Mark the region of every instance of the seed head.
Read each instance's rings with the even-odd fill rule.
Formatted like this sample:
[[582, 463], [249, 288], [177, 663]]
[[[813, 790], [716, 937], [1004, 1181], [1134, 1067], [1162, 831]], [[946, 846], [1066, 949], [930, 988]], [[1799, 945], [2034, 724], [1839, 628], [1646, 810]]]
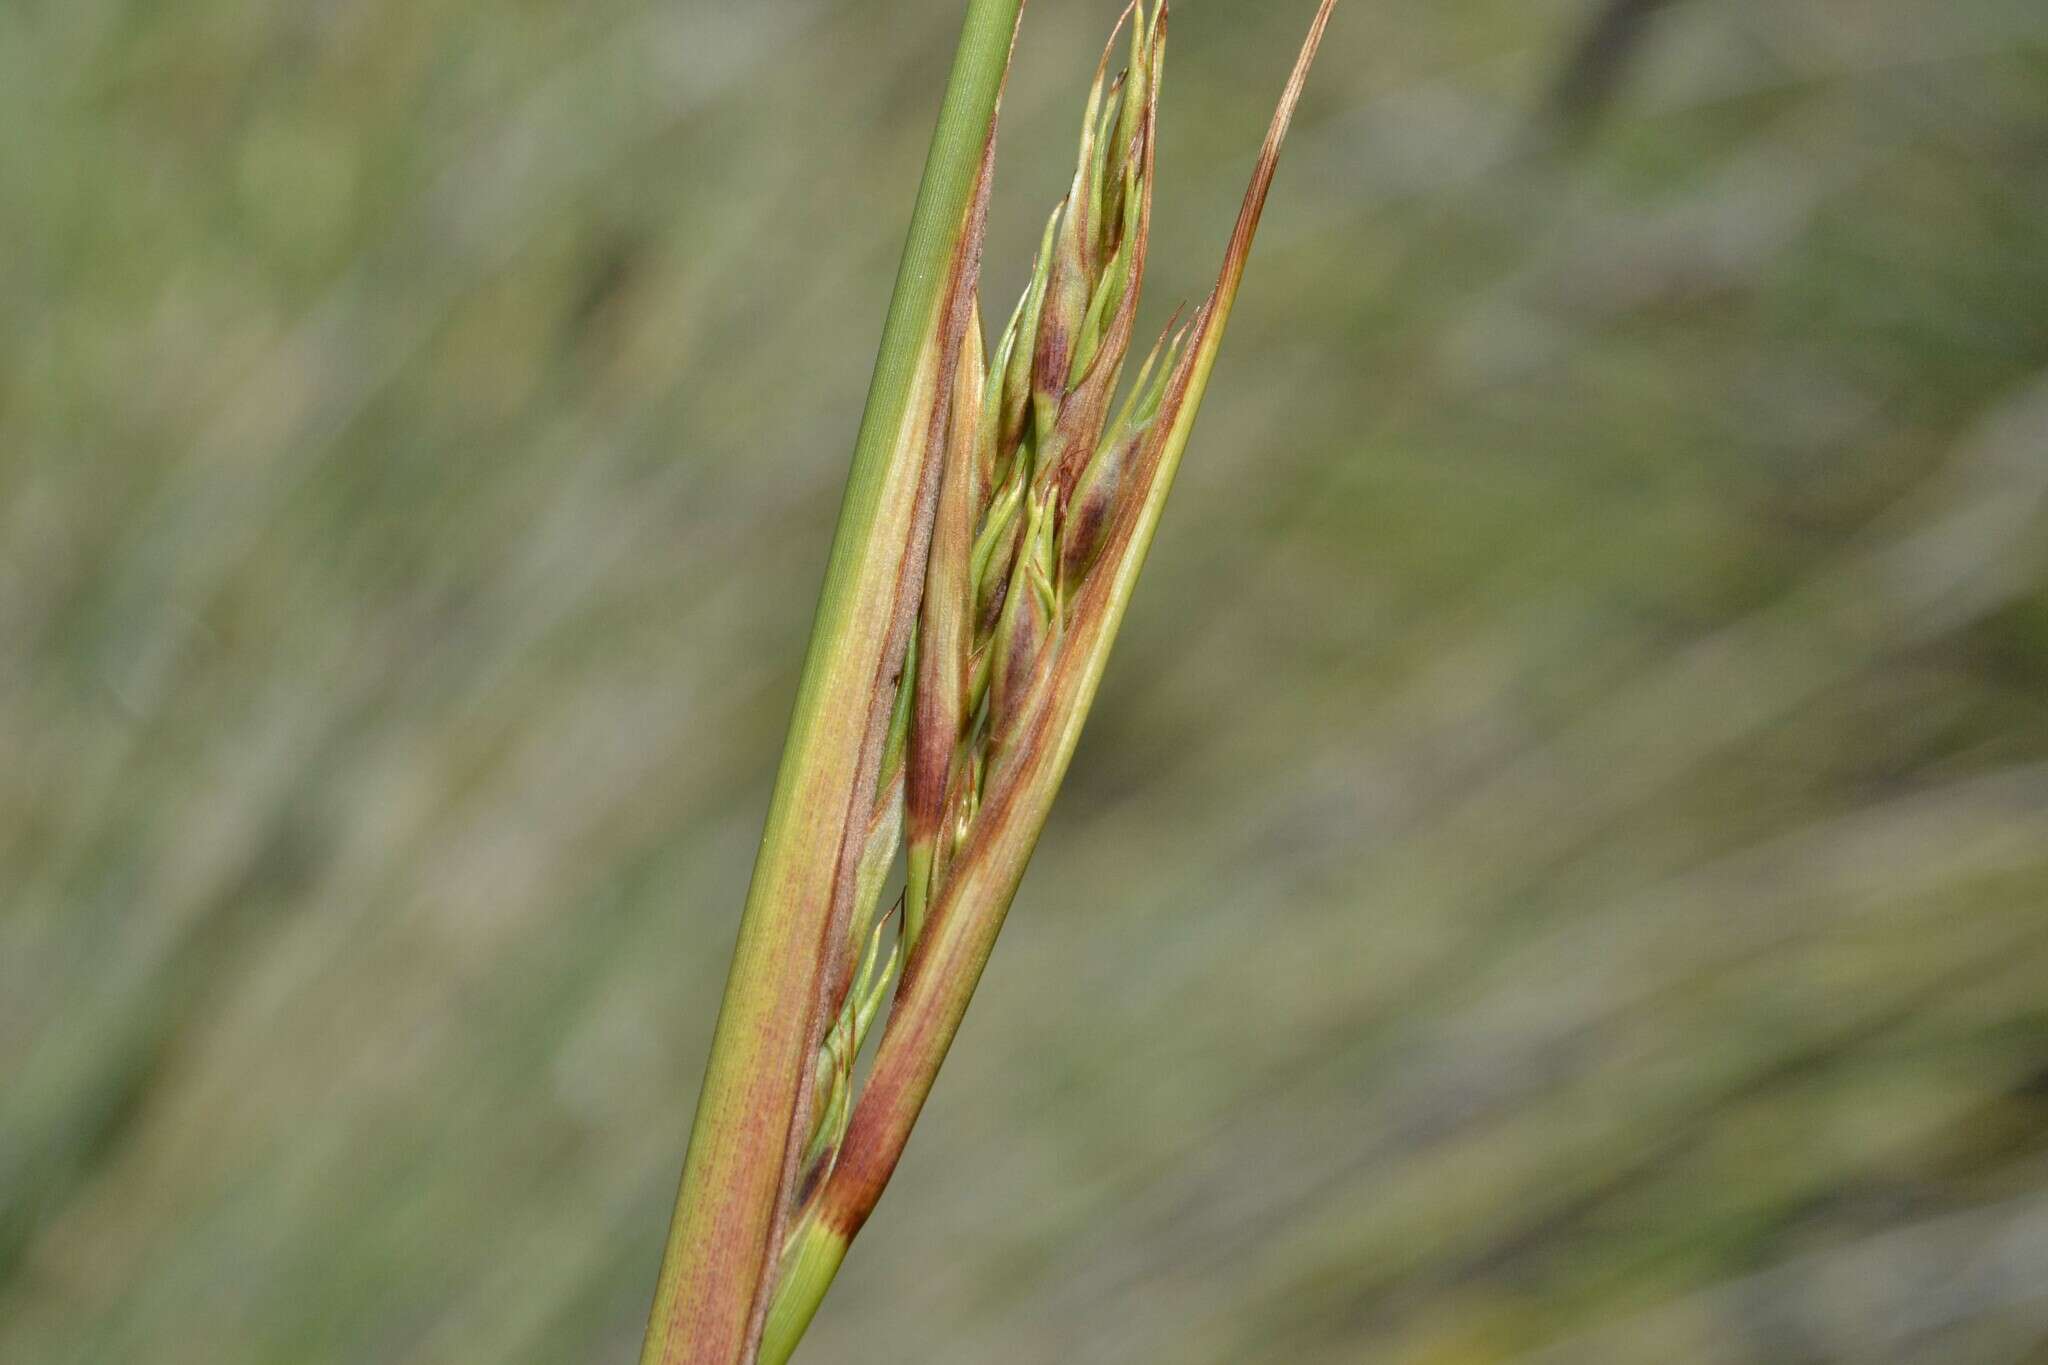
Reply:
[[[849, 1073], [889, 970], [871, 944], [822, 1053], [809, 1170], [785, 1264], [835, 1266], [887, 1183], [979, 978], [1073, 754], [1206, 389], [1294, 110], [1336, 0], [1322, 0], [1271, 126], [1213, 292], [1184, 327], [1177, 316], [1151, 350], [1113, 421], [1109, 414], [1131, 344], [1149, 244], [1157, 116], [1166, 34], [1165, 0], [1132, 0], [1099, 64], [1087, 98], [1075, 175], [1047, 223], [1028, 284], [991, 350], [985, 352], [975, 312], [949, 374], [930, 546], [902, 724], [901, 762], [883, 764], [899, 783], [907, 871], [895, 1002], [865, 1085], [853, 1099]], [[770, 1314], [776, 1342], [794, 1342], [824, 1282], [801, 1277], [780, 1287]], [[1129, 25], [1129, 66], [1112, 76], [1109, 57]], [[880, 822], [869, 838], [876, 858], [894, 833]]]

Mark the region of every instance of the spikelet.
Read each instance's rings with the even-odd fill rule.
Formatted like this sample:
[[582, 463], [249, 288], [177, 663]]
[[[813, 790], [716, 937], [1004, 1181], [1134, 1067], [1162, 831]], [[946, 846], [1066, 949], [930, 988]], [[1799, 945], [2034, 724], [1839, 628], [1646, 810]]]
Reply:
[[[1214, 291], [1184, 327], [1177, 316], [1150, 351], [1113, 421], [1110, 414], [1131, 345], [1149, 243], [1158, 106], [1168, 19], [1164, 1], [1131, 0], [1098, 66], [1087, 98], [1075, 175], [1045, 228], [1031, 278], [991, 351], [985, 349], [976, 310], [952, 371], [922, 600], [885, 751], [879, 797], [859, 866], [855, 928], [867, 941], [819, 1048], [803, 1174], [761, 1340], [760, 1361], [785, 1361], [892, 1173], [981, 974], [1076, 746], [1203, 397], [1295, 108], [1336, 0], [1322, 0], [1263, 147]], [[885, 957], [879, 944], [889, 919], [872, 908], [900, 833], [907, 867], [897, 948]], [[852, 1069], [895, 969], [897, 994], [865, 1085], [854, 1093]], [[1128, 27], [1129, 65], [1112, 77], [1111, 55]]]
[[[915, 942], [942, 870], [966, 836], [965, 811], [978, 804], [981, 787], [1004, 769], [1000, 758], [1061, 633], [1061, 573], [1068, 563], [1069, 499], [1084, 470], [1096, 464], [1107, 410], [1128, 352], [1143, 276], [1150, 223], [1153, 139], [1165, 35], [1165, 8], [1126, 8], [1096, 69], [1083, 116], [1079, 154], [1068, 192], [1048, 220], [1032, 275], [996, 347], [974, 426], [955, 425], [957, 440], [948, 450], [920, 626], [919, 697], [911, 734], [905, 825], [907, 849], [906, 936]], [[1130, 65], [1112, 78], [1109, 65], [1125, 27], [1130, 33]]]

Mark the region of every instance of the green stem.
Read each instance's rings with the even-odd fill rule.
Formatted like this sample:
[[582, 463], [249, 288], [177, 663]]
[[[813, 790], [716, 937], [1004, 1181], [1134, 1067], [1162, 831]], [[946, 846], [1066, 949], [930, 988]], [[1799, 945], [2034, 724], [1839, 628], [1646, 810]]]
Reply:
[[757, 1365], [786, 1365], [827, 1294], [849, 1249], [848, 1241], [814, 1219], [807, 1219], [796, 1233], [782, 1270], [766, 1323]]
[[764, 1317], [775, 1241], [783, 1217], [789, 1154], [810, 1052], [817, 1046], [828, 975], [841, 956], [832, 919], [843, 829], [874, 776], [871, 712], [885, 675], [899, 598], [915, 557], [928, 418], [939, 378], [947, 298], [1001, 91], [1022, 0], [971, 0], [920, 189], [860, 433], [786, 745], [711, 1051], [644, 1347], [641, 1365], [748, 1365]]

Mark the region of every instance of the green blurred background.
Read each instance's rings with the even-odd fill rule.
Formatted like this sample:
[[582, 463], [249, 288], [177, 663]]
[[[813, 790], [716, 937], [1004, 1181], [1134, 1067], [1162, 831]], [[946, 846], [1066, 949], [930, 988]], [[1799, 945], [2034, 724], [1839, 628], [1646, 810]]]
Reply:
[[[1070, 786], [921, 1131], [802, 1357], [839, 1362], [2048, 1363], [2048, 7], [2015, 0], [1347, 0], [1312, 85], [1205, 418]], [[467, 1363], [632, 1360], [859, 408], [960, 7], [956, 0], [9, 0], [0, 30], [0, 1362]], [[1205, 287], [1311, 0], [1183, 0], [1173, 20], [1148, 329]], [[1003, 312], [1071, 155], [1080, 96], [1113, 0], [1032, 0], [1008, 110], [988, 272]]]

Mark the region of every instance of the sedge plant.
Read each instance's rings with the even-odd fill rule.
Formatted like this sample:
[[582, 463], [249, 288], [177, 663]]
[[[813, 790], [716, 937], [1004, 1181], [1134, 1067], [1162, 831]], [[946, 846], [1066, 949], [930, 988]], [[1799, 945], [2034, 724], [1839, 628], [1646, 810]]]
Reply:
[[[991, 341], [978, 306], [979, 276], [1000, 102], [1023, 0], [971, 0], [910, 231], [700, 1099], [643, 1355], [643, 1365], [780, 1365], [790, 1357], [894, 1171], [982, 974], [1074, 753], [1207, 388], [1290, 123], [1336, 0], [1321, 0], [1263, 146], [1215, 287], [1191, 319], [1170, 325], [1124, 385], [1146, 265], [1167, 27], [1165, 0], [1132, 0], [1094, 73], [1074, 177], [1047, 223], [1027, 288]], [[904, 887], [885, 912], [883, 893], [900, 856]], [[877, 1024], [882, 1029], [863, 1079], [855, 1065]]]

